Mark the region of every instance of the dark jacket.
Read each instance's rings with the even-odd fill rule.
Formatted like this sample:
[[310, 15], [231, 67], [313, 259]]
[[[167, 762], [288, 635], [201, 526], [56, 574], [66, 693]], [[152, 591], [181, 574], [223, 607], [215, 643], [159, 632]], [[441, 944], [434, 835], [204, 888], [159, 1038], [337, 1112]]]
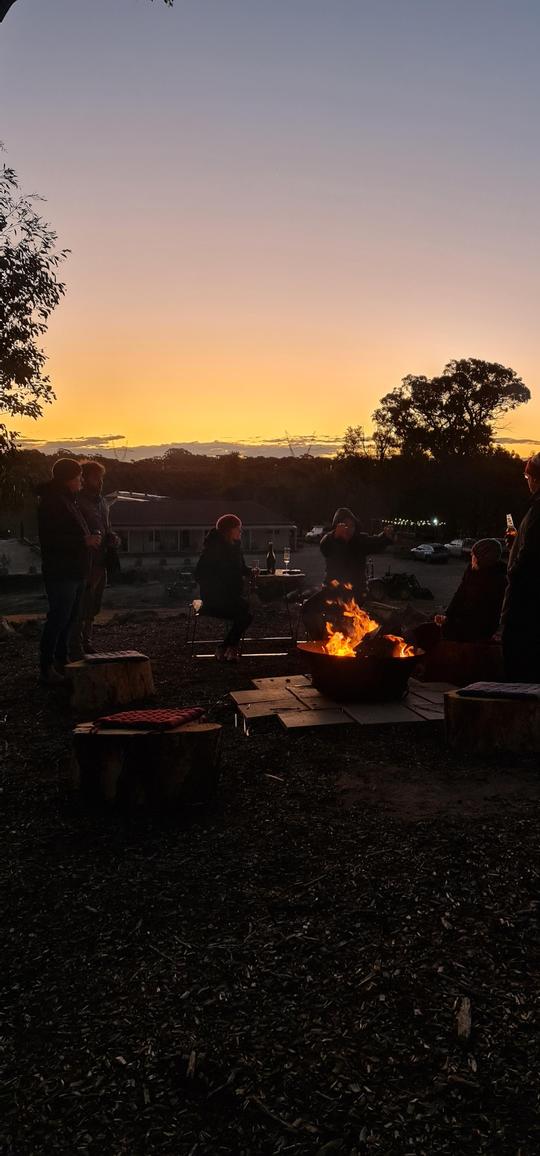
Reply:
[[105, 569], [108, 543], [108, 538], [111, 532], [109, 509], [107, 504], [101, 493], [96, 493], [83, 487], [77, 496], [77, 504], [88, 526], [91, 533], [100, 532], [102, 536], [101, 546], [97, 549], [93, 549], [91, 555], [91, 564], [92, 570]]
[[245, 562], [240, 543], [229, 543], [218, 530], [214, 529], [208, 535], [204, 544], [203, 550], [195, 569], [195, 576], [199, 584], [202, 601], [208, 606], [219, 607], [226, 607], [238, 601], [243, 592], [243, 578], [251, 573]]
[[502, 614], [503, 630], [540, 636], [540, 492], [534, 495], [530, 506], [520, 525], [511, 550], [508, 565], [507, 585]]
[[361, 532], [357, 529], [349, 542], [335, 537], [335, 531], [331, 531], [322, 538], [320, 548], [326, 562], [325, 584], [329, 584], [334, 581], [352, 586], [354, 596], [357, 601], [365, 595], [367, 585], [366, 574], [366, 560], [369, 555], [382, 552], [392, 543], [385, 534], [371, 535]]
[[90, 565], [90, 554], [84, 538], [90, 531], [77, 502], [77, 496], [58, 483], [52, 480], [39, 488], [38, 530], [42, 559], [42, 572], [46, 578], [81, 580], [88, 576]]
[[446, 622], [443, 628], [443, 635], [446, 639], [462, 642], [487, 640], [493, 636], [499, 625], [506, 584], [506, 564], [501, 561], [492, 566], [473, 570], [470, 564], [466, 569], [461, 582], [446, 611]]

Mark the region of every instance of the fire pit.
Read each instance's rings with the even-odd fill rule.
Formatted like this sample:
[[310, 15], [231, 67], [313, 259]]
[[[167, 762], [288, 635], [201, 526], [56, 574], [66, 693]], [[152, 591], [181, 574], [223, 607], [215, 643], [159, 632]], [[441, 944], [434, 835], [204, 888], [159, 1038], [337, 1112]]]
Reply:
[[298, 643], [298, 648], [306, 656], [314, 686], [328, 697], [338, 701], [384, 701], [401, 699], [407, 692], [408, 681], [419, 658], [420, 652], [402, 658], [370, 656], [338, 656], [330, 654], [324, 649], [324, 643], [316, 642]]
[[351, 594], [349, 601], [343, 601], [337, 594], [328, 604], [340, 608], [343, 630], [336, 630], [327, 622], [328, 637], [323, 641], [298, 643], [298, 649], [306, 656], [314, 686], [330, 698], [340, 701], [383, 701], [401, 699], [407, 692], [409, 678], [422, 652], [407, 644], [403, 638], [383, 633], [380, 625], [358, 606]]

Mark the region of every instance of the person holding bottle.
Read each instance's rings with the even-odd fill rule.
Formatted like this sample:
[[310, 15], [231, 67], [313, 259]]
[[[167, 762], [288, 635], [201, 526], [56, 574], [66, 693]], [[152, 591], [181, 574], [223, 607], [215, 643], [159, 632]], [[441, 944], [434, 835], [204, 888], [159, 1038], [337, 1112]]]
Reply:
[[525, 477], [531, 496], [531, 503], [516, 532], [512, 527], [507, 527], [507, 538], [512, 542], [508, 565], [507, 582], [502, 613], [502, 639], [505, 674], [509, 680], [517, 682], [540, 683], [540, 452], [528, 459], [525, 468]]
[[241, 547], [242, 522], [235, 514], [226, 514], [219, 518], [214, 529], [207, 535], [201, 555], [195, 569], [195, 576], [199, 584], [202, 602], [201, 614], [231, 621], [231, 626], [216, 652], [218, 660], [235, 661], [240, 657], [239, 644], [245, 631], [252, 620], [248, 599], [244, 595], [244, 577], [252, 578], [252, 572], [245, 562]]

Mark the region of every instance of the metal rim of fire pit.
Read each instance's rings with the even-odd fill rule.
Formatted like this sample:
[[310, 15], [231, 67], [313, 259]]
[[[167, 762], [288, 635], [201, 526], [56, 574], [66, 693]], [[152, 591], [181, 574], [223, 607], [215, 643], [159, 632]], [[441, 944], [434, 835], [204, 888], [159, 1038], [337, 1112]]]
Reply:
[[402, 658], [374, 656], [342, 657], [328, 654], [320, 642], [297, 643], [298, 651], [306, 656], [314, 686], [327, 697], [339, 701], [395, 701], [404, 697], [408, 689], [408, 681], [424, 651], [417, 649], [414, 655]]

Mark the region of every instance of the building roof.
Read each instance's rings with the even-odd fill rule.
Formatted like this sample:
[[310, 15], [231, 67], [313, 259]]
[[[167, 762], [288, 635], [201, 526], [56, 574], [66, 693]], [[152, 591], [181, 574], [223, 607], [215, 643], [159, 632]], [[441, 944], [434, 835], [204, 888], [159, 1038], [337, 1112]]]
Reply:
[[119, 494], [111, 503], [111, 520], [114, 526], [122, 528], [197, 527], [207, 528], [215, 525], [218, 518], [227, 513], [236, 513], [245, 526], [269, 527], [278, 526], [293, 528], [294, 524], [279, 514], [266, 508], [257, 502], [213, 499], [174, 499], [153, 495], [152, 496]]

